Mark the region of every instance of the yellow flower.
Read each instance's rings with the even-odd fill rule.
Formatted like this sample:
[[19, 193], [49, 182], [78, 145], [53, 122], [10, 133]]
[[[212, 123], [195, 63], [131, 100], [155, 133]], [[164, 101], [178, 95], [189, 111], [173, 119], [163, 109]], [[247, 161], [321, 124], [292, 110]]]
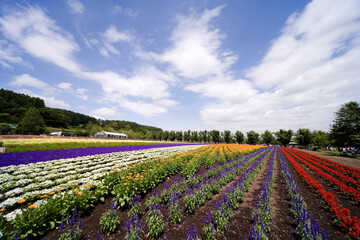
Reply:
[[6, 210], [5, 208], [1, 209], [0, 208], [0, 212], [2, 212]]
[[36, 204], [32, 204], [34, 205], [31, 205], [27, 208], [33, 208], [37, 206]]
[[125, 177], [121, 177], [122, 180], [126, 178]]
[[49, 195], [54, 195], [56, 193], [54, 192], [50, 192]]
[[84, 185], [83, 188], [88, 188], [88, 186], [86, 185]]
[[80, 195], [81, 197], [82, 193], [77, 191], [76, 194]]
[[124, 186], [128, 185], [126, 184], [128, 183], [123, 183]]
[[78, 189], [76, 189], [72, 191], [75, 193], [78, 192]]
[[76, 181], [75, 183], [74, 181], [73, 185], [77, 185]]
[[39, 198], [44, 198], [48, 196], [46, 195], [44, 195]]
[[60, 188], [62, 189], [58, 189], [57, 192], [59, 192], [65, 189]]
[[22, 199], [24, 200], [19, 200], [18, 203], [23, 203], [27, 200]]

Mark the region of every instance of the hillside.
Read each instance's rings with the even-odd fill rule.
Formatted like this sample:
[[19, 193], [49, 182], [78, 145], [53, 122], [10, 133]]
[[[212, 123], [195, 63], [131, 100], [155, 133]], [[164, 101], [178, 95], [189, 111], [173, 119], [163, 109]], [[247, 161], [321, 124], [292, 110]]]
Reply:
[[26, 95], [3, 89], [0, 89], [0, 123], [18, 124], [24, 116], [26, 112], [29, 108], [36, 108], [40, 113], [47, 127], [60, 128], [66, 128], [73, 127], [71, 128], [82, 126], [84, 127], [90, 123], [93, 124], [97, 124], [101, 126], [111, 125], [115, 130], [125, 129], [144, 133], [147, 131], [161, 131], [161, 129], [155, 127], [142, 125], [135, 122], [115, 120], [109, 120], [101, 121], [93, 117], [83, 114], [67, 110], [54, 108], [46, 107], [43, 99]]

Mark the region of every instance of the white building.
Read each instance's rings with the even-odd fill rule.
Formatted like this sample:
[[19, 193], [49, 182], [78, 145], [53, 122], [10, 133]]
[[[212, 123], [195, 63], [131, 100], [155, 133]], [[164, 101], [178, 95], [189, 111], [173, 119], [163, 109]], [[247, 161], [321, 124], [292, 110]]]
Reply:
[[94, 134], [94, 138], [109, 138], [122, 139], [127, 138], [127, 135], [122, 133], [109, 132], [103, 131], [101, 131]]

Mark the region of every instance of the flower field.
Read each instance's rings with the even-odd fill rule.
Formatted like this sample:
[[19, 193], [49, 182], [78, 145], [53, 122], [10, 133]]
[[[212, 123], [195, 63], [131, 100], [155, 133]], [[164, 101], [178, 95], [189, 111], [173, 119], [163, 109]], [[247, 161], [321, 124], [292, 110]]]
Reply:
[[360, 214], [358, 193], [360, 170], [297, 150], [286, 148], [225, 144], [207, 145], [193, 145], [166, 147], [98, 154], [25, 164], [0, 167], [1, 233], [9, 239], [186, 239], [353, 239], [360, 239], [359, 218]]
[[[150, 141], [115, 139], [107, 139], [85, 138], [56, 137], [30, 137], [21, 136], [17, 137], [0, 137], [0, 142], [2, 142], [4, 147], [6, 147], [8, 153], [40, 151], [48, 150], [67, 149], [79, 148], [102, 147], [110, 147], [129, 146], [148, 145], [163, 144], [163, 143], [154, 141]], [[171, 142], [167, 144], [173, 144], [176, 142]]]

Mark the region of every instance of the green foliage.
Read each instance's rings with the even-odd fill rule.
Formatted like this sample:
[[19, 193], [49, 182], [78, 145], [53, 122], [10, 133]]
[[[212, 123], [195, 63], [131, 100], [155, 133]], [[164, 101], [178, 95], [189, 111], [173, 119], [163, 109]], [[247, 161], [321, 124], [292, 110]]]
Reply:
[[296, 133], [295, 136], [296, 142], [297, 140], [298, 145], [306, 147], [312, 142], [313, 136], [310, 130], [308, 129], [304, 129], [300, 128]]
[[329, 140], [328, 133], [325, 132], [320, 130], [318, 131], [314, 130], [312, 133], [313, 138], [312, 139], [312, 144], [318, 148], [323, 148], [329, 145]]
[[236, 131], [235, 134], [235, 138], [237, 143], [240, 144], [244, 142], [244, 134], [240, 131]]
[[249, 131], [251, 132], [247, 132], [247, 143], [253, 145], [257, 144], [257, 143], [259, 140], [259, 134], [253, 131]]
[[118, 226], [120, 222], [119, 218], [117, 215], [117, 210], [115, 209], [111, 209], [104, 213], [100, 219], [100, 223], [102, 232], [108, 235], [111, 233], [114, 233], [118, 227]]
[[10, 134], [12, 133], [12, 129], [9, 125], [9, 124], [4, 123], [0, 123], [0, 135], [5, 135]]
[[223, 134], [224, 142], [225, 140], [226, 144], [229, 144], [231, 141], [231, 137], [232, 139], [231, 135], [231, 131], [227, 130], [225, 130]]
[[61, 234], [61, 237], [60, 235], [59, 240], [77, 240], [81, 238], [79, 237], [81, 232], [81, 229], [78, 227], [76, 226], [67, 231]]
[[34, 108], [30, 108], [26, 113], [23, 119], [21, 120], [17, 129], [18, 132], [22, 134], [26, 134], [37, 135], [42, 134], [46, 132], [46, 128], [45, 123], [43, 119], [38, 110]]
[[169, 221], [172, 223], [177, 224], [181, 222], [182, 220], [183, 215], [182, 214], [182, 210], [181, 210], [179, 201], [174, 202], [176, 203], [171, 203], [169, 207]]
[[197, 201], [196, 196], [193, 194], [188, 194], [184, 197], [183, 201], [184, 201], [185, 212], [188, 214], [193, 214], [195, 212], [195, 208]]
[[353, 101], [343, 104], [340, 109], [335, 113], [336, 115], [335, 119], [331, 128], [329, 136], [334, 145], [338, 147], [360, 147], [360, 105], [356, 102]]
[[261, 136], [262, 142], [268, 145], [273, 144], [275, 139], [273, 135], [270, 131], [266, 130]]
[[281, 129], [277, 132], [275, 132], [276, 138], [280, 143], [282, 146], [286, 146], [290, 142], [293, 135], [293, 131], [291, 130], [286, 130], [288, 131]]
[[160, 206], [159, 205], [155, 205], [151, 207], [148, 213], [146, 220], [148, 227], [149, 231], [149, 235], [153, 238], [157, 238], [161, 235], [164, 230], [164, 222], [163, 217], [160, 210]]
[[217, 130], [212, 130], [210, 133], [211, 138], [214, 143], [219, 143], [220, 141], [220, 132]]

